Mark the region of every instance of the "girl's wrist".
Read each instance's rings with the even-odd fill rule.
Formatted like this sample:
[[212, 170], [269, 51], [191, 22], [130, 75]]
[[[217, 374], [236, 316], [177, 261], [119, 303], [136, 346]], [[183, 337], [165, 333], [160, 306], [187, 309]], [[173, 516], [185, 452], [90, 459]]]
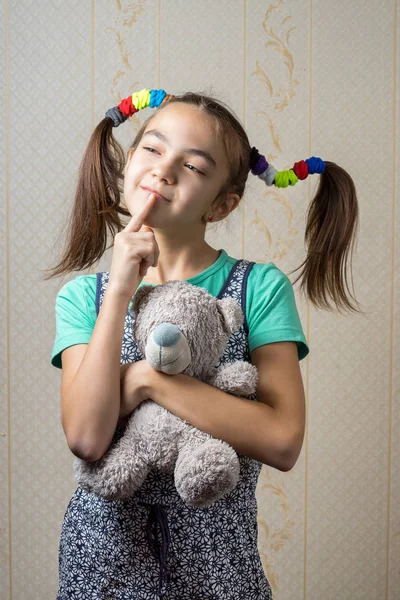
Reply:
[[142, 361], [145, 363], [144, 368], [143, 386], [142, 389], [143, 399], [151, 399], [153, 400], [158, 388], [158, 383], [160, 378], [163, 374], [159, 372], [149, 365], [148, 361]]
[[121, 418], [127, 418], [135, 408], [137, 408], [144, 400], [151, 399], [157, 384], [157, 378], [158, 372], [151, 367], [145, 359], [134, 363], [121, 366], [120, 378], [121, 380], [120, 417]]
[[132, 289], [127, 290], [125, 287], [121, 288], [118, 284], [113, 284], [115, 282], [110, 279], [105, 292], [105, 296], [113, 299], [113, 301], [127, 306], [131, 300], [139, 285], [140, 281], [135, 284]]

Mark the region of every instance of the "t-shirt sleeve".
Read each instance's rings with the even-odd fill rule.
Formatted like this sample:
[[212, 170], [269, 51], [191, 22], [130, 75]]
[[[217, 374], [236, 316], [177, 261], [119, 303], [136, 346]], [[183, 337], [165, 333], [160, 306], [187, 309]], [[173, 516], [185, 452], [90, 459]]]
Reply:
[[277, 267], [272, 263], [265, 264], [257, 263], [250, 272], [247, 285], [246, 304], [246, 314], [249, 331], [248, 338], [250, 352], [254, 351], [257, 347], [274, 342], [291, 341], [296, 342], [299, 360], [305, 358], [310, 351], [304, 334], [296, 304], [293, 288], [289, 278]]
[[55, 305], [56, 325], [56, 335], [52, 350], [51, 362], [54, 367], [62, 368], [61, 355], [62, 351], [73, 345], [80, 344], [89, 344], [96, 321], [96, 309], [95, 305], [96, 287], [96, 282], [95, 275], [89, 275], [87, 276], [79, 276], [65, 284], [60, 290], [57, 296]]

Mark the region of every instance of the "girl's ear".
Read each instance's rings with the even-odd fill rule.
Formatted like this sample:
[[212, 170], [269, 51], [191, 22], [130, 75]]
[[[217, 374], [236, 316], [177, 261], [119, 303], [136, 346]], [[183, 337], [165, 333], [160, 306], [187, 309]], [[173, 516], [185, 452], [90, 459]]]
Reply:
[[230, 212], [235, 209], [238, 205], [240, 201], [240, 196], [236, 193], [227, 193], [226, 201], [229, 207]]
[[147, 296], [151, 291], [153, 288], [154, 290], [153, 286], [144, 284], [144, 285], [137, 289], [132, 299], [130, 307], [130, 312], [136, 315], [138, 311], [139, 306], [143, 298]]
[[224, 194], [218, 197], [218, 201], [214, 210], [218, 216], [216, 220], [221, 220], [227, 217], [232, 211], [236, 209], [240, 201], [240, 197], [237, 193], [225, 192]]

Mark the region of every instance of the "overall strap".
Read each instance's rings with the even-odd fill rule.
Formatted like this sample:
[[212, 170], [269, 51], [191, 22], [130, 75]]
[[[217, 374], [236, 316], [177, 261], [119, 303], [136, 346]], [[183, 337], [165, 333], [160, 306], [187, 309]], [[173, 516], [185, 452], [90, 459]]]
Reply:
[[96, 272], [96, 295], [95, 300], [96, 314], [98, 315], [100, 310], [102, 298], [101, 299], [101, 294], [102, 280], [103, 274], [102, 272], [98, 272], [97, 274]]
[[[125, 317], [122, 343], [121, 350], [121, 364], [133, 363], [144, 358], [138, 347], [136, 342], [133, 337], [132, 332], [134, 317], [130, 311], [131, 303], [129, 303]], [[110, 273], [108, 272], [100, 272], [96, 274], [96, 312], [98, 316], [101, 307], [108, 282]]]
[[229, 274], [217, 297], [219, 300], [225, 297], [229, 297], [235, 299], [240, 303], [244, 316], [244, 328], [247, 334], [248, 332], [248, 327], [246, 315], [247, 283], [249, 274], [255, 263], [244, 259], [238, 259], [233, 266]]

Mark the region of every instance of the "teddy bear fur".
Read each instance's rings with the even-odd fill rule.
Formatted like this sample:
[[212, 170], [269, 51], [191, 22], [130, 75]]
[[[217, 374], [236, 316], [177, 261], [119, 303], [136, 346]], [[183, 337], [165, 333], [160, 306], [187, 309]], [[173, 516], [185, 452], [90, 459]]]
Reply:
[[[77, 458], [73, 467], [80, 487], [110, 500], [129, 497], [140, 487], [150, 470], [156, 470], [174, 475], [176, 489], [188, 506], [199, 507], [209, 506], [233, 489], [237, 484], [240, 468], [237, 454], [227, 443], [195, 428], [151, 400], [146, 400], [131, 414], [121, 437], [112, 443], [105, 455], [97, 461], [91, 463]], [[243, 313], [239, 304], [234, 299], [217, 299], [204, 289], [182, 281], [170, 281], [156, 286], [144, 285], [138, 289], [132, 300], [131, 309], [134, 316], [133, 335], [140, 351], [153, 368], [169, 374], [183, 373], [237, 396], [247, 396], [255, 392], [259, 375], [255, 366], [243, 361], [238, 361], [217, 366], [230, 337], [243, 323]]]

